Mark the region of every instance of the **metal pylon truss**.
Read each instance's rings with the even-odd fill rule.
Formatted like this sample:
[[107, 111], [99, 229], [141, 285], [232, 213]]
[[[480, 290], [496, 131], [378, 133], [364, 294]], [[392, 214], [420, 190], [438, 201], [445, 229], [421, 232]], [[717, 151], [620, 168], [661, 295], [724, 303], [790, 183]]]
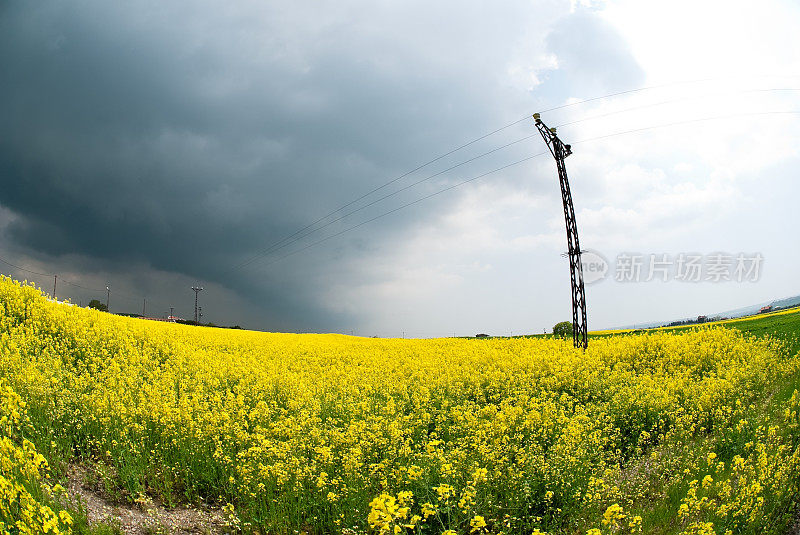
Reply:
[[557, 137], [555, 128], [548, 128], [541, 120], [539, 114], [534, 114], [536, 126], [556, 161], [562, 197], [566, 227], [568, 250], [567, 255], [569, 259], [572, 296], [572, 308], [573, 340], [575, 347], [586, 349], [588, 345], [587, 328], [587, 318], [585, 292], [581, 260], [581, 252], [573, 203], [564, 160], [571, 154], [571, 145], [566, 145]]

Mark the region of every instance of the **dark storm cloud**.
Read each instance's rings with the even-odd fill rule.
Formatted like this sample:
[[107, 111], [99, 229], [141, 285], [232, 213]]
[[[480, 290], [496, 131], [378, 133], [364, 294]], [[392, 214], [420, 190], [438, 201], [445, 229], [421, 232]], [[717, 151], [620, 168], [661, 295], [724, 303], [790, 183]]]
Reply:
[[[415, 8], [348, 5], [326, 13], [313, 6], [260, 3], [231, 5], [202, 2], [113, 3], [88, 1], [53, 3], [6, 2], [0, 9], [0, 98], [4, 105], [0, 132], [0, 205], [16, 215], [5, 236], [15, 248], [50, 258], [81, 255], [112, 270], [133, 263], [220, 284], [263, 305], [273, 324], [287, 329], [339, 324], [318, 307], [317, 289], [332, 277], [347, 280], [335, 262], [370, 250], [371, 240], [389, 240], [407, 225], [434, 214], [449, 202], [445, 197], [428, 202], [427, 206], [379, 221], [350, 242], [330, 242], [334, 253], [312, 250], [259, 270], [234, 270], [230, 268], [352, 198], [473, 136], [526, 112], [496, 87], [531, 27], [504, 42], [509, 21], [529, 16], [529, 4], [516, 5], [499, 14], [470, 13], [432, 6], [423, 18]], [[568, 16], [547, 41], [572, 78], [586, 69], [605, 85], [629, 85], [641, 75], [610, 30], [591, 17]], [[567, 35], [577, 31], [598, 56], [587, 63]], [[610, 78], [605, 61], [618, 65], [617, 77]], [[353, 21], [368, 9], [363, 25]], [[531, 96], [518, 90], [520, 101]]]
[[[4, 3], [0, 25], [0, 95], [4, 110], [0, 148], [1, 204], [19, 217], [8, 227], [6, 237], [29, 252], [56, 257], [67, 254], [87, 256], [106, 263], [145, 262], [157, 269], [215, 280], [253, 295], [253, 282], [245, 273], [228, 271], [230, 267], [396, 172], [412, 155], [437, 152], [427, 145], [443, 136], [429, 125], [416, 134], [410, 125], [443, 106], [448, 83], [422, 63], [412, 70], [396, 68], [406, 52], [402, 48], [370, 50], [370, 36], [347, 35], [348, 25], [336, 20], [308, 30], [308, 43], [292, 35], [278, 9], [257, 24], [223, 8], [195, 3], [162, 8], [161, 4], [126, 6], [97, 2], [41, 4]], [[308, 285], [313, 258], [298, 258], [285, 260], [287, 272], [261, 278], [256, 297], [291, 318], [307, 320], [314, 307], [314, 288]], [[450, 125], [464, 122], [445, 112]], [[361, 38], [362, 53], [352, 53]]]

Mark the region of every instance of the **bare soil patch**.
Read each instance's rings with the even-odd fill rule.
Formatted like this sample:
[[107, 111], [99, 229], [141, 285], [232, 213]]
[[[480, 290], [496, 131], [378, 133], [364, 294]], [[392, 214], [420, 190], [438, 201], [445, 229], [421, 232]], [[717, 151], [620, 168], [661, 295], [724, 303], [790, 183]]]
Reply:
[[68, 471], [66, 489], [69, 498], [75, 505], [78, 500], [85, 510], [91, 524], [105, 523], [109, 525], [118, 527], [124, 535], [201, 534], [207, 535], [231, 533], [221, 509], [210, 508], [206, 509], [182, 506], [168, 508], [148, 500], [139, 504], [118, 503], [105, 496], [102, 491], [88, 484], [90, 472], [88, 468], [80, 466], [71, 466]]

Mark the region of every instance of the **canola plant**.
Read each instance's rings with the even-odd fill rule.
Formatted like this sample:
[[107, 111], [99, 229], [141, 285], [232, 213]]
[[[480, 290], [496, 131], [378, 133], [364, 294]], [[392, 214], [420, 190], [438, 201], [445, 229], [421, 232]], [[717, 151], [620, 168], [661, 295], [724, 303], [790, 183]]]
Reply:
[[68, 465], [77, 464], [97, 470], [124, 501], [147, 495], [167, 505], [203, 502], [225, 507], [233, 529], [249, 533], [435, 534], [522, 533], [781, 533], [795, 513], [800, 467], [800, 361], [770, 338], [755, 339], [721, 328], [594, 339], [586, 353], [556, 339], [370, 339], [338, 335], [278, 334], [194, 327], [129, 318], [51, 302], [38, 289], [0, 276], [0, 382], [3, 414], [0, 420], [0, 519], [5, 533], [67, 533], [75, 529], [58, 481]]

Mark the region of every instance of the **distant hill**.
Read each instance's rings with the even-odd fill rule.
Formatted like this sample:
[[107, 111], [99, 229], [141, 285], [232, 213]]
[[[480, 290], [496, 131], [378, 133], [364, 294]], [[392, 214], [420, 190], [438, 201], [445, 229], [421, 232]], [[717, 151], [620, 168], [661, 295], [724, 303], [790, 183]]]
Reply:
[[[762, 307], [767, 306], [772, 306], [773, 310], [800, 306], [800, 295], [789, 297], [764, 302], [726, 311], [708, 314], [704, 314], [709, 320], [716, 319], [727, 319], [738, 318], [758, 314]], [[621, 327], [618, 329], [642, 329], [679, 324], [695, 323], [698, 317], [694, 316], [692, 317], [686, 317], [674, 320], [643, 323], [638, 323]]]
[[800, 305], [800, 296], [791, 297], [777, 300], [771, 303], [773, 307], [787, 308]]
[[788, 297], [761, 303], [741, 308], [714, 314], [714, 316], [720, 316], [730, 318], [736, 318], [756, 314], [757, 314], [763, 306], [772, 306], [773, 310], [778, 309], [791, 307], [800, 305], [800, 295]]

